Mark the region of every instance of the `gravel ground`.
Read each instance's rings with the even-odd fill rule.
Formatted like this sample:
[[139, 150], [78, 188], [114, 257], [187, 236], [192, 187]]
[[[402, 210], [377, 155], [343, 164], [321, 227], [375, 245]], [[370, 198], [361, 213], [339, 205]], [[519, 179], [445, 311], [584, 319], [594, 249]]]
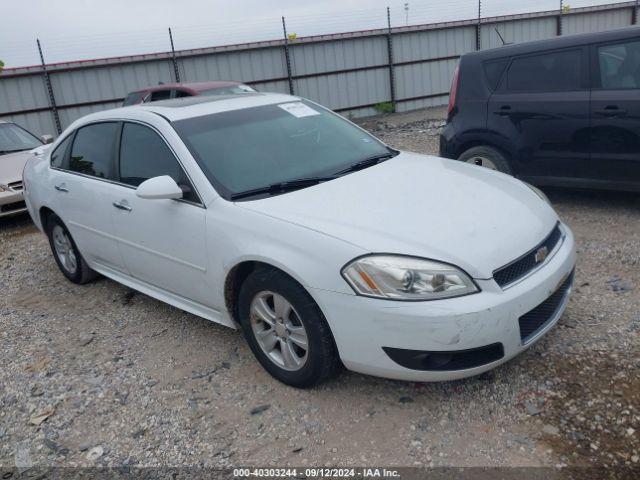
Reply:
[[[640, 381], [638, 377], [640, 322], [640, 200], [637, 195], [551, 190], [547, 192], [558, 211], [576, 234], [579, 256], [574, 293], [561, 322], [535, 346], [511, 362], [479, 377], [454, 382], [419, 384], [385, 380], [348, 372], [316, 389], [301, 392], [278, 383], [260, 368], [239, 333], [175, 309], [104, 278], [85, 286], [72, 285], [58, 271], [44, 236], [24, 216], [0, 221], [0, 466], [169, 466], [275, 466], [296, 465], [477, 466], [640, 465]], [[393, 146], [425, 153], [436, 153], [441, 108], [368, 119], [360, 123]]]

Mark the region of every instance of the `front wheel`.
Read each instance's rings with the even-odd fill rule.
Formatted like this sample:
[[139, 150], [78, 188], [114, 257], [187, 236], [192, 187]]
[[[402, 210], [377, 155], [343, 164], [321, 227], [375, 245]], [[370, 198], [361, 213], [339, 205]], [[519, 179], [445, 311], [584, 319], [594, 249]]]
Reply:
[[87, 283], [97, 277], [97, 273], [90, 268], [79, 251], [68, 230], [60, 218], [56, 214], [52, 214], [47, 218], [46, 225], [46, 229], [51, 249], [57, 264], [61, 271], [68, 279], [74, 283], [81, 284]]
[[488, 146], [477, 146], [469, 149], [460, 155], [459, 160], [471, 164], [502, 172], [507, 174], [512, 175], [512, 170], [509, 164], [503, 154], [495, 148]]
[[252, 273], [244, 282], [240, 289], [238, 309], [239, 318], [246, 339], [255, 356], [265, 369], [274, 377], [284, 383], [299, 388], [311, 387], [334, 375], [338, 370], [340, 363], [334, 340], [328, 325], [318, 306], [301, 285], [285, 274], [274, 269], [260, 268]]

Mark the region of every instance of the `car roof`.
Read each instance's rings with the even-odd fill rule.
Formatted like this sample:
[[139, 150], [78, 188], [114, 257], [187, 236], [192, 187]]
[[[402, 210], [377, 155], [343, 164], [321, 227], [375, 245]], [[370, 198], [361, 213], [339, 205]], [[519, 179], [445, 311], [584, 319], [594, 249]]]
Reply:
[[603, 32], [596, 32], [581, 34], [576, 34], [557, 37], [549, 39], [526, 42], [515, 44], [510, 44], [490, 49], [465, 54], [462, 56], [481, 60], [487, 60], [519, 55], [560, 48], [575, 47], [597, 42], [605, 42], [621, 40], [636, 37], [640, 37], [640, 27], [636, 26], [608, 30]]
[[188, 97], [117, 108], [98, 112], [85, 116], [81, 120], [74, 122], [74, 125], [95, 121], [120, 119], [137, 118], [136, 113], [141, 111], [150, 112], [161, 116], [170, 121], [174, 121], [229, 111], [238, 110], [267, 105], [299, 101], [300, 97], [274, 93], [260, 93], [246, 93], [229, 95]]
[[204, 82], [176, 83], [170, 83], [147, 87], [134, 90], [129, 93], [151, 92], [172, 89], [181, 89], [190, 90], [195, 92], [199, 92], [211, 89], [241, 85], [241, 82], [233, 81], [208, 81]]

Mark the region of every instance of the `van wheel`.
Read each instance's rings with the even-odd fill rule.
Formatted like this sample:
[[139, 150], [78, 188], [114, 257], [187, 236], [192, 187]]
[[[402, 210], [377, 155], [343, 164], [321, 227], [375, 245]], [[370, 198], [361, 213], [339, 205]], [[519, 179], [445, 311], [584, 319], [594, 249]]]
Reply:
[[321, 310], [302, 286], [284, 273], [274, 269], [261, 268], [254, 271], [243, 283], [239, 292], [238, 315], [245, 337], [253, 353], [261, 364], [273, 377], [286, 384], [300, 388], [311, 387], [334, 375], [341, 364], [332, 334]]
[[78, 284], [85, 284], [96, 278], [99, 275], [89, 267], [79, 251], [68, 230], [60, 218], [56, 214], [52, 214], [47, 218], [46, 225], [46, 230], [50, 245], [52, 251], [56, 262], [62, 273], [72, 282]]
[[490, 146], [477, 146], [469, 149], [460, 155], [459, 160], [468, 163], [480, 166], [512, 175], [512, 171], [507, 161], [502, 153]]

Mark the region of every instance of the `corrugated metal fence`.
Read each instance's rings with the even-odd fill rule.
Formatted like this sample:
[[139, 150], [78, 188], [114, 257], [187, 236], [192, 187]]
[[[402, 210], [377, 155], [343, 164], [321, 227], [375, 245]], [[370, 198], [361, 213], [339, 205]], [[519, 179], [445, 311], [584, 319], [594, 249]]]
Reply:
[[601, 6], [525, 14], [452, 22], [365, 31], [180, 51], [164, 53], [54, 64], [43, 67], [26, 67], [6, 70], [0, 74], [0, 118], [11, 120], [38, 134], [56, 133], [58, 122], [63, 129], [75, 119], [95, 111], [119, 106], [126, 93], [140, 87], [175, 81], [176, 73], [183, 82], [229, 79], [241, 80], [263, 91], [290, 92], [311, 99], [340, 112], [355, 116], [375, 114], [383, 104], [394, 104], [397, 112], [446, 103], [451, 76], [461, 54], [478, 49], [497, 47], [502, 43], [500, 36], [509, 43], [548, 38], [561, 34], [598, 31], [636, 23], [636, 1]]

